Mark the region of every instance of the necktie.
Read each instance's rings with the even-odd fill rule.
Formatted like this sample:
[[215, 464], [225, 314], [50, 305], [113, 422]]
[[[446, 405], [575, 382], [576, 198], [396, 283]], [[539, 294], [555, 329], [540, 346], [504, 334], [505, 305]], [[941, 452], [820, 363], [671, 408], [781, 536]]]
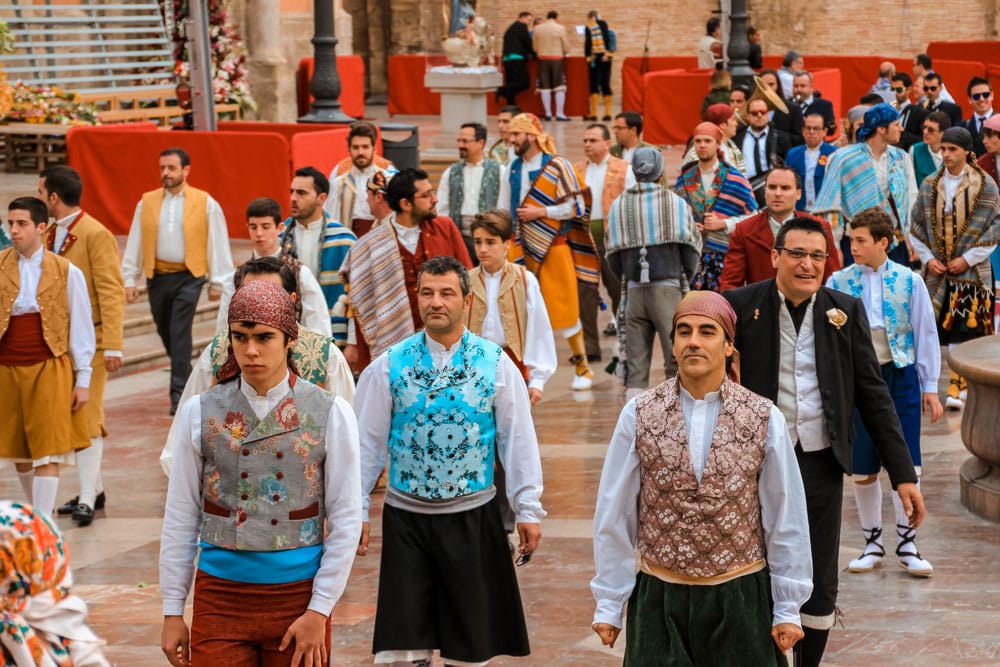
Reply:
[[984, 117], [976, 116], [976, 129], [977, 135], [981, 134], [983, 125], [986, 119]]
[[764, 169], [762, 165], [761, 154], [761, 147], [760, 143], [765, 135], [758, 135], [751, 133], [754, 143], [753, 149], [754, 151], [754, 158], [755, 176], [758, 176], [764, 172]]

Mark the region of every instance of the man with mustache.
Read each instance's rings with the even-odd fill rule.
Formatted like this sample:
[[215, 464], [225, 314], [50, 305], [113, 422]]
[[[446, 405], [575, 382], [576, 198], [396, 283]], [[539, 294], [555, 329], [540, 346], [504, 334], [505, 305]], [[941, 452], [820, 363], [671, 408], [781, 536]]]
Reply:
[[191, 369], [192, 347], [192, 326], [196, 307], [204, 282], [209, 281], [208, 299], [218, 301], [234, 270], [225, 217], [217, 201], [206, 192], [190, 186], [186, 181], [191, 169], [190, 158], [185, 150], [176, 147], [163, 150], [158, 157], [162, 188], [145, 193], [136, 207], [122, 262], [122, 271], [128, 304], [138, 300], [137, 282], [142, 275], [146, 277], [149, 302], [158, 333], [171, 359], [170, 392], [170, 414], [174, 415]]

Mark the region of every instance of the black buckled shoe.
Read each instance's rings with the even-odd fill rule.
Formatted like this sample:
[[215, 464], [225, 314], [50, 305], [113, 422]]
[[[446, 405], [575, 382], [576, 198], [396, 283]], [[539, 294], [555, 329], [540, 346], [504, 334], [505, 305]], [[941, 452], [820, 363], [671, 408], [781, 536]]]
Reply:
[[86, 504], [78, 504], [72, 515], [72, 520], [82, 527], [86, 526], [91, 524], [94, 518], [94, 510]]
[[[57, 507], [56, 513], [61, 516], [72, 515], [75, 511], [79, 504], [79, 496], [78, 496], [71, 499], [58, 508]], [[104, 493], [103, 491], [96, 496], [94, 510], [100, 510], [104, 509], [106, 501], [105, 491]]]

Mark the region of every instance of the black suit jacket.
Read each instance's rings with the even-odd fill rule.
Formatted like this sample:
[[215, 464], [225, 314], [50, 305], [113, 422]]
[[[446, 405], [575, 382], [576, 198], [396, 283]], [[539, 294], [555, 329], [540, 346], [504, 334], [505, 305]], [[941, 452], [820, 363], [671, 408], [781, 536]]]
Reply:
[[903, 132], [898, 147], [907, 152], [911, 146], [923, 140], [923, 131], [922, 127], [927, 111], [920, 106], [912, 103], [905, 107], [901, 113], [900, 121], [903, 126]]
[[[893, 403], [882, 377], [870, 336], [869, 325], [862, 302], [854, 297], [824, 287], [817, 293], [813, 308], [817, 372], [827, 432], [834, 455], [845, 472], [851, 472], [853, 432], [853, 410], [857, 408], [895, 488], [899, 483], [916, 482], [917, 478]], [[779, 308], [784, 307], [773, 278], [723, 293], [737, 313], [736, 347], [740, 352], [740, 381], [747, 388], [776, 402], [778, 397], [780, 353]], [[838, 329], [828, 321], [827, 310], [837, 307], [847, 315], [847, 322]]]
[[771, 122], [772, 126], [783, 136], [789, 148], [804, 143], [804, 138], [802, 135], [803, 123], [803, 119], [801, 111], [797, 104], [793, 102], [787, 102], [788, 114], [779, 110], [775, 110]]
[[956, 104], [939, 99], [937, 107], [931, 108], [928, 102], [925, 101], [925, 110], [929, 113], [932, 111], [941, 111], [947, 114], [951, 121], [951, 126], [959, 126], [963, 124], [962, 113], [961, 107]]
[[976, 118], [974, 114], [972, 117], [962, 122], [961, 125], [967, 129], [972, 137], [974, 150], [977, 157], [981, 157], [987, 153], [984, 145], [983, 145], [981, 132], [977, 128]]
[[503, 41], [502, 55], [519, 54], [526, 58], [533, 57], [535, 54], [531, 36], [528, 27], [520, 21], [516, 21], [504, 32]]
[[812, 102], [808, 105], [801, 108], [801, 114], [803, 118], [808, 115], [817, 113], [823, 116], [827, 136], [830, 136], [836, 132], [836, 120], [832, 103], [828, 100], [823, 99], [819, 97], [814, 93]]
[[[776, 130], [772, 124], [768, 129], [765, 139], [765, 148], [766, 164], [762, 165], [766, 171], [748, 179], [759, 207], [765, 207], [765, 197], [766, 173], [776, 166], [784, 164], [784, 158], [791, 147], [786, 136]], [[733, 141], [742, 150], [744, 140], [749, 129], [748, 125], [743, 125], [737, 131]], [[744, 153], [744, 163], [748, 165], [755, 163], [753, 154]]]

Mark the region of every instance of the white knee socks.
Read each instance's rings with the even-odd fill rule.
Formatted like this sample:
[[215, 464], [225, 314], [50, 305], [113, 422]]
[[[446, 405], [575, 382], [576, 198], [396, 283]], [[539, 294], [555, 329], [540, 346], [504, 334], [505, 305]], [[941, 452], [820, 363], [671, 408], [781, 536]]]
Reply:
[[88, 505], [93, 510], [96, 498], [99, 491], [99, 479], [103, 450], [103, 438], [99, 436], [91, 439], [91, 447], [77, 452], [77, 464], [79, 468], [80, 490], [79, 503]]
[[551, 91], [540, 91], [540, 95], [542, 100], [543, 105], [546, 118], [552, 116], [551, 105], [551, 95], [552, 95]]
[[881, 512], [882, 490], [877, 478], [872, 484], [854, 484], [854, 491], [861, 527], [866, 530], [870, 530], [874, 528], [880, 528], [882, 524]]
[[36, 475], [33, 480], [32, 489], [32, 504], [36, 510], [52, 515], [58, 490], [59, 480], [58, 476], [50, 477], [44, 477]]
[[556, 117], [565, 117], [564, 110], [565, 103], [566, 97], [566, 92], [564, 88], [559, 90], [555, 91], [556, 107]]

